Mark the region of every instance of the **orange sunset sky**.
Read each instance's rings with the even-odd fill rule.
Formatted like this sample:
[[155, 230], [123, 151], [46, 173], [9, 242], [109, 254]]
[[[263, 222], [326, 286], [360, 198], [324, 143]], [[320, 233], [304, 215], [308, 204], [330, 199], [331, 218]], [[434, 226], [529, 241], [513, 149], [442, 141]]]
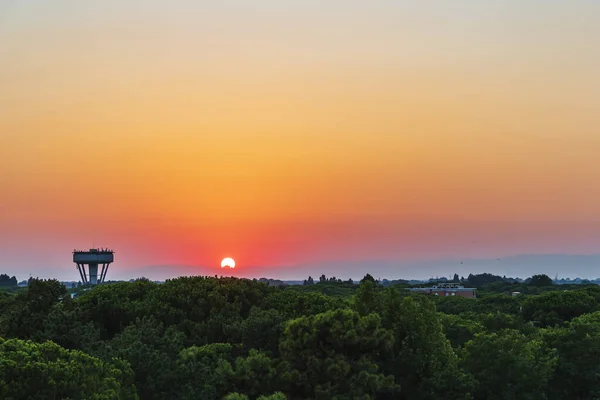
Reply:
[[161, 274], [221, 274], [220, 260], [229, 255], [237, 261], [236, 275], [299, 278], [320, 272], [345, 278], [372, 271], [386, 277], [427, 277], [440, 271], [411, 267], [412, 262], [443, 260], [443, 274], [472, 272], [451, 260], [507, 257], [519, 254], [596, 254], [600, 237], [600, 1], [576, 1], [400, 1], [145, 1], [3, 0], [0, 7], [0, 270], [25, 279], [30, 275], [78, 280], [70, 255], [73, 248], [110, 247], [117, 251], [108, 279], [129, 279], [161, 269]]

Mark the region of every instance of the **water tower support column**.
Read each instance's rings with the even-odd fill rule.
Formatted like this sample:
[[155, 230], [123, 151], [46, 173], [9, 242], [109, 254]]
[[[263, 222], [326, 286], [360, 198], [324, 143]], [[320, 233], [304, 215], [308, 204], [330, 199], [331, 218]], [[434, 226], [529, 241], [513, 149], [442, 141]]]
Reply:
[[85, 271], [84, 267], [85, 268], [82, 264], [77, 263], [77, 268], [80, 274], [81, 280], [82, 280], [82, 284], [86, 284], [87, 282], [87, 280]]
[[98, 282], [98, 264], [96, 263], [90, 263], [89, 265], [88, 263], [89, 280], [92, 285], [96, 285]]
[[105, 263], [103, 265], [102, 263], [102, 268], [101, 270], [99, 279], [100, 283], [104, 283], [105, 277], [108, 270], [108, 265], [109, 264]]

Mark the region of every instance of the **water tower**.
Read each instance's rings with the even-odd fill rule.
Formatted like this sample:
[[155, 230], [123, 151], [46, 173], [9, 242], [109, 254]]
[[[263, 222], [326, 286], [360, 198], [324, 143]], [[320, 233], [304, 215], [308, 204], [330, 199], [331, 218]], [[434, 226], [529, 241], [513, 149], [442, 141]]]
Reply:
[[[77, 265], [83, 284], [87, 284], [96, 285], [104, 282], [109, 265], [114, 261], [114, 252], [111, 250], [103, 248], [99, 249], [91, 249], [88, 251], [81, 251], [75, 250], [73, 253], [73, 262]], [[98, 269], [99, 265], [103, 265], [99, 276], [98, 273]], [[87, 266], [87, 274], [86, 271], [86, 264]]]

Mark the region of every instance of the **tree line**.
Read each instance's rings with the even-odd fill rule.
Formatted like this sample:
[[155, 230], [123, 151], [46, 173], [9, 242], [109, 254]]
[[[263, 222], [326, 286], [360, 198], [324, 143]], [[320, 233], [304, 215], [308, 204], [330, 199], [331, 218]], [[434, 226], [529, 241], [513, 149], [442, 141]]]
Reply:
[[[596, 378], [600, 357], [600, 288], [592, 285], [558, 289], [542, 276], [522, 282], [483, 279], [478, 299], [455, 297], [432, 297], [407, 291], [405, 283], [385, 286], [368, 275], [358, 283], [327, 279], [295, 287], [270, 286], [255, 280], [209, 277], [182, 277], [159, 284], [144, 280], [101, 285], [81, 292], [75, 298], [56, 280], [30, 280], [27, 290], [0, 293], [0, 398], [21, 399], [222, 399], [232, 400], [337, 399], [594, 399], [600, 395], [600, 381]], [[515, 286], [522, 294], [513, 296]]]
[[18, 286], [18, 282], [16, 277], [15, 276], [11, 277], [9, 275], [5, 274], [0, 274], [0, 287], [16, 287]]

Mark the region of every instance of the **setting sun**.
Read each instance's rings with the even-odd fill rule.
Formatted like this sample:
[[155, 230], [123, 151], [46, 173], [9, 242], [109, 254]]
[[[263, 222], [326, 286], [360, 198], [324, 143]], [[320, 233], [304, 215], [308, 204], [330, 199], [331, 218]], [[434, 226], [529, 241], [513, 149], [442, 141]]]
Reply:
[[230, 268], [235, 268], [235, 261], [231, 258], [224, 258], [221, 262], [221, 268], [229, 267]]

